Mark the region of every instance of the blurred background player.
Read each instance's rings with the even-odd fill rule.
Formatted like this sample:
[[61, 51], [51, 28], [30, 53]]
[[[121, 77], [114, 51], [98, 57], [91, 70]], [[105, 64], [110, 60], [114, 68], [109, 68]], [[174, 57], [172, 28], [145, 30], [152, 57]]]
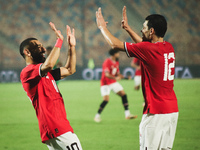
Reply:
[[101, 120], [100, 115], [107, 104], [109, 100], [110, 91], [112, 90], [115, 93], [121, 97], [123, 106], [124, 106], [125, 112], [125, 118], [128, 119], [133, 119], [138, 117], [131, 114], [130, 113], [128, 106], [128, 101], [126, 93], [124, 91], [122, 86], [117, 81], [123, 78], [125, 78], [120, 74], [119, 67], [119, 61], [118, 63], [119, 57], [119, 52], [118, 50], [110, 49], [109, 53], [110, 55], [110, 57], [105, 60], [102, 66], [102, 70], [101, 85], [101, 94], [103, 98], [103, 102], [101, 103], [97, 113], [95, 116], [94, 121], [96, 122], [100, 122]]
[[131, 61], [131, 65], [134, 69], [135, 68], [134, 84], [134, 88], [135, 90], [139, 90], [140, 89], [141, 81], [141, 73], [140, 60], [136, 58], [133, 58], [132, 63]]
[[[47, 57], [48, 57], [53, 48], [52, 46], [48, 46], [47, 48], [46, 46], [46, 53]], [[60, 59], [58, 59], [54, 67], [52, 68], [54, 69], [62, 67], [62, 63], [58, 60]], [[58, 85], [60, 81], [61, 80], [57, 80], [56, 83]]]
[[25, 60], [27, 66], [21, 71], [20, 77], [23, 87], [32, 103], [36, 113], [38, 121], [41, 138], [43, 143], [46, 143], [47, 147], [51, 150], [56, 150], [77, 149], [82, 150], [80, 142], [78, 138], [74, 132], [67, 118], [63, 99], [61, 94], [55, 82], [57, 80], [62, 79], [75, 73], [76, 69], [76, 53], [75, 49], [76, 41], [74, 28], [72, 34], [70, 28], [71, 27], [67, 26], [67, 39], [69, 47], [68, 53], [68, 57], [65, 66], [52, 70], [55, 65], [60, 54], [60, 50], [63, 42], [64, 37], [59, 30], [57, 30], [54, 24], [50, 22], [49, 24], [54, 31], [57, 37], [57, 41], [54, 47], [47, 58], [45, 58], [45, 54], [46, 50], [40, 42], [35, 38], [29, 38], [24, 40], [20, 45], [20, 53]]
[[[131, 63], [131, 65], [134, 69], [135, 68], [134, 84], [134, 89], [137, 91], [139, 91], [141, 83], [141, 61], [138, 59], [134, 57]], [[143, 102], [142, 106], [143, 104], [143, 108], [145, 106], [145, 102]]]

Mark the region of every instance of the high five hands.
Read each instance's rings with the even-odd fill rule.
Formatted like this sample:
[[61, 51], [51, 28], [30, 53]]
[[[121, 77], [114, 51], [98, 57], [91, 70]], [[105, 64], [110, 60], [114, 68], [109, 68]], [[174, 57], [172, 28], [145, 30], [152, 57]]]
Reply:
[[73, 28], [71, 33], [71, 31], [70, 27], [67, 25], [66, 27], [67, 39], [69, 46], [74, 47], [72, 46], [76, 46], [75, 32], [75, 29]]
[[98, 11], [96, 11], [96, 22], [99, 29], [106, 28], [108, 22], [105, 21], [102, 14], [101, 9], [102, 8], [98, 8]]
[[122, 18], [121, 25], [123, 29], [127, 30], [129, 28], [128, 21], [126, 13], [126, 6], [124, 6], [122, 12]]
[[[96, 20], [97, 26], [99, 29], [106, 28], [108, 22], [105, 21], [103, 16], [102, 13], [101, 8], [98, 8], [98, 11], [96, 11]], [[122, 28], [126, 30], [127, 29], [129, 28], [128, 21], [126, 13], [126, 6], [124, 6], [122, 12], [122, 19], [121, 24]]]
[[55, 33], [58, 39], [59, 37], [62, 41], [64, 39], [63, 35], [62, 35], [60, 30], [57, 30], [54, 24], [55, 23], [50, 22], [49, 24], [52, 29]]
[[[75, 46], [76, 45], [75, 32], [74, 28], [72, 29], [72, 33], [70, 28], [67, 24], [66, 28], [67, 40], [67, 41], [70, 47], [71, 46]], [[62, 41], [64, 39], [63, 35], [62, 35], [60, 30], [57, 30], [54, 24], [55, 23], [50, 22], [49, 24], [52, 29], [55, 33], [58, 39], [59, 37]]]

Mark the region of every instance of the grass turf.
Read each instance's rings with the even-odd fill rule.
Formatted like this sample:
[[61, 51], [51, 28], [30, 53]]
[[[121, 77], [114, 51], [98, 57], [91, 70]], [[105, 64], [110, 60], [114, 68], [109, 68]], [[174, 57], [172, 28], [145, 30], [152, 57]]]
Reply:
[[[63, 81], [59, 83], [59, 87], [64, 99], [68, 118], [75, 132], [78, 136], [84, 150], [135, 150], [139, 149], [139, 133], [138, 128], [142, 115], [142, 106], [143, 100], [141, 91], [133, 91], [133, 81], [128, 81], [124, 80], [120, 82], [124, 88], [125, 92], [127, 93], [131, 112], [138, 115], [138, 118], [134, 120], [125, 120], [123, 108], [121, 104], [121, 99], [113, 93], [111, 93], [109, 102], [102, 114], [102, 122], [98, 124], [93, 121], [94, 116], [96, 113], [102, 99], [100, 95], [99, 81]], [[22, 150], [26, 149], [31, 150], [47, 150], [46, 145], [41, 143], [37, 121], [35, 112], [20, 83], [11, 83], [7, 84], [0, 84], [0, 150]], [[178, 99], [179, 107], [179, 120], [173, 150], [195, 150], [200, 149], [199, 140], [200, 142], [200, 132], [199, 128], [200, 122], [200, 92], [199, 87], [200, 83], [200, 79], [186, 80], [175, 80], [175, 86], [174, 88]]]

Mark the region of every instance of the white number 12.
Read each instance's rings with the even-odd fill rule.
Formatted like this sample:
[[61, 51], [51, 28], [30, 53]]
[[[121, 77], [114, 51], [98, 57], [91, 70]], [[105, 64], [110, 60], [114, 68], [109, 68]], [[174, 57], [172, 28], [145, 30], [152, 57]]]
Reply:
[[[174, 78], [174, 73], [173, 75], [171, 74], [172, 70], [175, 66], [175, 57], [174, 52], [170, 52], [172, 53], [167, 54], [169, 53], [165, 53], [164, 56], [164, 61], [165, 59], [164, 66], [164, 76], [163, 81], [167, 81], [167, 78], [169, 80], [173, 80]], [[173, 62], [169, 63], [168, 60], [172, 58], [173, 60]]]

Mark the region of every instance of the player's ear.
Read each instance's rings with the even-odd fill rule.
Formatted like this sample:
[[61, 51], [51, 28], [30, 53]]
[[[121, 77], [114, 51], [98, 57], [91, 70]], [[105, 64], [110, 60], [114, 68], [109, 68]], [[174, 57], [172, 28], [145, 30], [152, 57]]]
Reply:
[[30, 57], [31, 55], [30, 51], [28, 49], [24, 49], [24, 55]]
[[155, 32], [154, 28], [150, 28], [150, 35], [156, 34], [155, 33]]

